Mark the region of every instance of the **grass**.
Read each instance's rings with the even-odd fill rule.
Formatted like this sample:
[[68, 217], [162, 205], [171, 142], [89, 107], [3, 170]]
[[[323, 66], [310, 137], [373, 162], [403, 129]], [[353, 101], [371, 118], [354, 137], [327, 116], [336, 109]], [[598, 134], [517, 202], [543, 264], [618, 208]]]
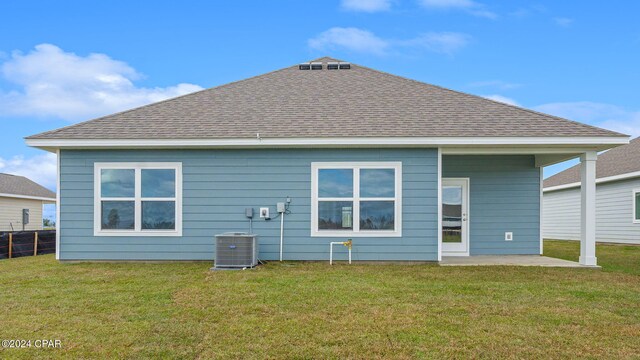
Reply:
[[460, 234], [450, 233], [444, 232], [442, 241], [445, 243], [460, 243], [461, 241], [461, 236]]
[[[63, 349], [0, 349], [0, 358], [222, 358], [260, 359], [267, 358], [534, 358], [638, 358], [640, 350], [640, 248], [599, 246], [598, 255], [604, 270], [561, 268], [509, 267], [440, 267], [436, 265], [357, 265], [317, 263], [271, 263], [249, 271], [210, 272], [207, 263], [99, 263], [59, 264], [50, 255], [0, 261], [0, 339], [61, 339]], [[544, 246], [549, 255], [576, 258], [576, 248], [574, 243], [549, 242]], [[618, 260], [618, 251], [624, 254], [625, 260]]]
[[[598, 262], [604, 272], [621, 272], [631, 274], [640, 275], [640, 245], [628, 245], [597, 243], [597, 254]], [[580, 245], [579, 241], [566, 241], [546, 240], [544, 243], [544, 254], [549, 256], [578, 262]]]

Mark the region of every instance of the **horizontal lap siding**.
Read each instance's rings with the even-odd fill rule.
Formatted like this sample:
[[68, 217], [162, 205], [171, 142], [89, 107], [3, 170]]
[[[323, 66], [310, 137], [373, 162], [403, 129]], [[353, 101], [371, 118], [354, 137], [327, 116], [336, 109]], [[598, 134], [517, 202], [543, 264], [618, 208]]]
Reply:
[[18, 231], [22, 230], [22, 215], [23, 209], [29, 209], [30, 215], [29, 224], [25, 225], [25, 230], [41, 230], [43, 227], [42, 215], [43, 217], [43, 201], [39, 200], [25, 199], [16, 198], [0, 197], [0, 231]]
[[[640, 189], [640, 178], [630, 180], [598, 184], [596, 192], [596, 240], [600, 242], [610, 242], [640, 244], [640, 224], [633, 223], [633, 189]], [[543, 209], [544, 215], [543, 233], [545, 238], [555, 239], [580, 240], [580, 188], [569, 189], [545, 193]]]
[[[310, 237], [311, 189], [311, 162], [334, 161], [401, 161], [403, 166], [403, 230], [401, 238], [354, 238], [353, 256], [354, 260], [437, 260], [437, 149], [362, 149], [340, 150], [324, 149], [320, 150], [199, 150], [113, 151], [62, 151], [61, 156], [61, 259], [142, 260], [211, 260], [214, 255], [213, 238], [215, 234], [231, 231], [249, 231], [249, 224], [243, 213], [246, 207], [254, 207], [256, 214], [253, 224], [253, 231], [260, 236], [260, 258], [267, 260], [277, 259], [279, 255], [280, 220], [265, 221], [256, 216], [259, 207], [269, 207], [272, 217], [276, 215], [275, 204], [291, 196], [291, 214], [285, 217], [285, 235], [284, 258], [295, 260], [328, 260], [329, 241], [339, 241], [343, 238]], [[183, 162], [183, 237], [93, 237], [93, 166], [94, 162]], [[336, 258], [346, 260], [346, 250], [336, 247]]]
[[563, 191], [549, 192], [543, 194], [543, 237], [549, 239], [574, 240], [580, 239], [580, 213], [581, 201], [580, 188], [564, 190]]
[[[534, 165], [534, 156], [471, 156], [445, 155], [443, 159], [443, 178], [450, 177], [470, 178], [469, 240], [470, 244], [470, 255], [509, 254], [540, 254], [540, 171]], [[513, 241], [505, 241], [505, 232], [513, 232]]]

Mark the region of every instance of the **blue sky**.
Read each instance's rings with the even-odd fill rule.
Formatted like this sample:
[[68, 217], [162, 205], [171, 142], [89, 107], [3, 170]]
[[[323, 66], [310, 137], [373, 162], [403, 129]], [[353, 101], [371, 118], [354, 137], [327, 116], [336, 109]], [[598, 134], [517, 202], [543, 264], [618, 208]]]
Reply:
[[[23, 0], [0, 3], [0, 56], [0, 171], [26, 175], [53, 189], [55, 185], [55, 157], [24, 145], [22, 137], [158, 100], [244, 78], [327, 55], [419, 80], [511, 103], [640, 136], [640, 43], [639, 2], [572, 2], [538, 1], [408, 0], [343, 0], [316, 2], [284, 1], [175, 2], [117, 1], [100, 2]], [[548, 175], [567, 165], [563, 165], [544, 170]]]

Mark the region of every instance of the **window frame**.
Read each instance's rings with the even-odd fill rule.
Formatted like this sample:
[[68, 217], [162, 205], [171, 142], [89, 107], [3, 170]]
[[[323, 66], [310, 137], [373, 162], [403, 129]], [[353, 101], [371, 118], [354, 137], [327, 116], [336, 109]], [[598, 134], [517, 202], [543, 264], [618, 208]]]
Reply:
[[[94, 165], [94, 236], [115, 236], [152, 237], [156, 236], [175, 237], [182, 237], [182, 162], [96, 162]], [[101, 173], [103, 169], [127, 169], [134, 170], [135, 191], [133, 197], [124, 197], [120, 198], [108, 197], [102, 197], [101, 190]], [[142, 201], [175, 201], [175, 229], [142, 229]], [[171, 198], [169, 197], [142, 197], [142, 169], [150, 169], [157, 170], [166, 169], [175, 171], [175, 196]], [[102, 201], [134, 201], [134, 229], [102, 229]]]
[[[402, 162], [311, 162], [311, 237], [402, 237]], [[392, 198], [360, 197], [360, 169], [394, 169], [395, 173], [394, 220], [394, 230], [360, 230], [360, 203], [363, 201], [391, 201]], [[319, 201], [353, 201], [352, 216], [353, 230], [322, 230], [318, 229], [318, 213]], [[353, 197], [336, 198], [332, 197], [320, 198], [319, 193], [318, 180], [320, 169], [353, 169]]]
[[636, 197], [637, 199], [637, 194], [640, 193], [640, 188], [634, 188], [632, 191], [632, 223], [636, 224], [640, 224], [640, 219], [636, 218], [636, 210], [637, 202]]

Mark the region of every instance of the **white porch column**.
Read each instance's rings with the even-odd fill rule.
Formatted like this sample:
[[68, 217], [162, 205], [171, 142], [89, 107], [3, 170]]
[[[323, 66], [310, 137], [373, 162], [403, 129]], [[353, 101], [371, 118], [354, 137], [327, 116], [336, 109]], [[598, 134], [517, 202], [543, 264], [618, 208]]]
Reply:
[[589, 151], [581, 155], [581, 233], [580, 254], [579, 261], [581, 265], [586, 265], [593, 266], [597, 265], [597, 260], [595, 252], [596, 248], [595, 246], [596, 234], [595, 228], [596, 224], [596, 168], [597, 152], [593, 151]]

